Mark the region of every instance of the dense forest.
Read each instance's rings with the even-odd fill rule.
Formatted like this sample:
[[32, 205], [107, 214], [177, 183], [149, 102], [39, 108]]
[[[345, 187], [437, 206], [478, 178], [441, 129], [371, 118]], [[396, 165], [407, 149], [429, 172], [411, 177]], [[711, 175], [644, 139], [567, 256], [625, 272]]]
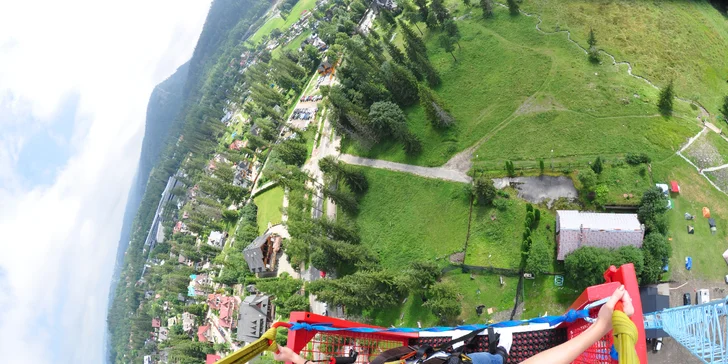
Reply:
[[[131, 320], [139, 305], [141, 295], [133, 287], [139, 276], [146, 258], [143, 249], [144, 240], [151, 223], [161, 193], [168, 179], [178, 168], [184, 156], [191, 152], [204, 155], [213, 152], [216, 138], [221, 130], [219, 120], [223, 116], [224, 102], [240, 75], [236, 62], [230, 63], [243, 52], [242, 37], [254, 22], [263, 15], [270, 5], [270, 0], [216, 0], [212, 3], [206, 22], [192, 58], [182, 92], [183, 98], [181, 111], [168, 128], [168, 136], [160, 135], [161, 144], [154, 148], [159, 154], [159, 163], [151, 170], [140, 206], [132, 225], [130, 243], [125, 257], [122, 271], [114, 293], [108, 318], [109, 328], [111, 336], [109, 357], [111, 362], [121, 362], [129, 347], [132, 328], [150, 324], [146, 318], [138, 316]], [[132, 337], [131, 340], [144, 341], [143, 337]], [[168, 104], [164, 106], [173, 109], [173, 105]], [[175, 77], [174, 83], [179, 82]]]

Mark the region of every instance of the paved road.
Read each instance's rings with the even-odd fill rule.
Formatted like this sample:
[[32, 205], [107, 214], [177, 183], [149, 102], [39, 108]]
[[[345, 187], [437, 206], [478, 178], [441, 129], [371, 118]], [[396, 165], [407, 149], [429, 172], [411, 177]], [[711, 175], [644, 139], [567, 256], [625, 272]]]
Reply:
[[342, 154], [339, 159], [344, 162], [350, 164], [385, 169], [413, 174], [425, 177], [464, 183], [470, 183], [472, 178], [460, 171], [450, 169], [442, 167], [426, 167], [404, 164], [381, 160], [370, 159], [346, 154]]

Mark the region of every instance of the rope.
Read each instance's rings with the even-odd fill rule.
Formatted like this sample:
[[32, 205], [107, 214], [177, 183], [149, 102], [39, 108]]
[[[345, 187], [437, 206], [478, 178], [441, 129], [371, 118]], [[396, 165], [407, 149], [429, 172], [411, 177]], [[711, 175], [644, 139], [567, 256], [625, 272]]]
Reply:
[[612, 316], [612, 321], [614, 342], [614, 346], [618, 354], [619, 362], [621, 364], [639, 364], [639, 360], [635, 349], [635, 345], [638, 339], [638, 333], [636, 325], [631, 320], [623, 311], [615, 310]]
[[575, 310], [571, 309], [566, 314], [558, 316], [547, 316], [535, 318], [527, 320], [519, 320], [507, 321], [491, 324], [476, 324], [447, 327], [441, 326], [426, 328], [383, 328], [361, 327], [339, 328], [326, 324], [290, 323], [290, 330], [294, 331], [299, 330], [329, 332], [344, 331], [362, 333], [405, 333], [428, 332], [441, 332], [457, 330], [464, 330], [469, 331], [486, 329], [490, 327], [495, 328], [513, 327], [528, 324], [541, 324], [545, 323], [553, 326], [565, 322], [571, 323], [579, 319], [584, 319], [589, 317], [589, 309]]

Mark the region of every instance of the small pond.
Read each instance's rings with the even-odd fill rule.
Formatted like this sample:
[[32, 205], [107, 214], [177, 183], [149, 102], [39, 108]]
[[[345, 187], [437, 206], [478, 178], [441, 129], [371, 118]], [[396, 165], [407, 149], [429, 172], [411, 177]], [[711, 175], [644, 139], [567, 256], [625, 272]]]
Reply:
[[561, 198], [566, 198], [570, 200], [574, 200], [579, 196], [571, 178], [563, 176], [538, 176], [536, 177], [529, 177], [497, 178], [493, 179], [496, 189], [502, 189], [509, 186], [515, 188], [518, 192], [518, 197], [535, 204], [547, 201], [549, 208], [552, 201]]

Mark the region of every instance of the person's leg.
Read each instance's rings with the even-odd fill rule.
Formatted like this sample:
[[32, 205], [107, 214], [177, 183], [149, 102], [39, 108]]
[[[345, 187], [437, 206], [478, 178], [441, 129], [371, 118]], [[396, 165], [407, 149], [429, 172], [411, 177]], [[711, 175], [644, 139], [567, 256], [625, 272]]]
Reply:
[[512, 345], [512, 333], [509, 331], [496, 330], [500, 335], [497, 345], [496, 353], [492, 354], [485, 352], [475, 353], [467, 354], [472, 360], [474, 364], [505, 364], [509, 352]]
[[488, 352], [479, 352], [477, 353], [473, 353], [467, 354], [472, 360], [472, 364], [504, 364], [504, 360], [501, 355], [486, 353]]

